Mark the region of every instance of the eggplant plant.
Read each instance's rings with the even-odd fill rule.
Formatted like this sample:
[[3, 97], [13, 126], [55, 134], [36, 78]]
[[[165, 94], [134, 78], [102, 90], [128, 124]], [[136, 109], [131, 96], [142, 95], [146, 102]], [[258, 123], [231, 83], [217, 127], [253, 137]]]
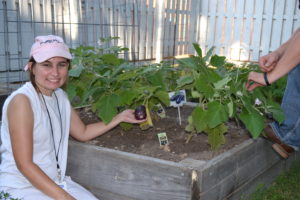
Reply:
[[[143, 66], [137, 66], [118, 57], [119, 53], [126, 51], [127, 49], [119, 47], [110, 48], [109, 50], [97, 47], [85, 46], [81, 46], [71, 50], [74, 56], [72, 63], [72, 68], [69, 72], [69, 81], [67, 85], [67, 92], [74, 106], [91, 105], [92, 109], [105, 124], [109, 123], [115, 115], [123, 109], [128, 108], [134, 108], [139, 105], [144, 105], [148, 111], [155, 105], [159, 103], [163, 105], [169, 105], [168, 91], [176, 84], [170, 84], [174, 79], [172, 74], [176, 74], [174, 69], [165, 63]], [[122, 124], [125, 128], [130, 124]]]
[[[179, 66], [185, 73], [177, 82], [178, 89], [186, 89], [191, 91], [192, 100], [198, 103], [188, 120], [188, 124], [185, 130], [190, 133], [187, 142], [196, 134], [203, 132], [208, 133], [208, 141], [212, 149], [216, 149], [226, 142], [224, 135], [227, 131], [227, 127], [226, 123], [230, 120], [234, 119], [238, 124], [242, 123], [251, 134], [253, 138], [257, 138], [262, 133], [267, 116], [271, 114], [273, 118], [280, 122], [283, 121], [283, 114], [278, 103], [274, 102], [271, 96], [265, 95], [264, 88], [258, 88], [252, 92], [248, 92], [245, 87], [248, 73], [252, 70], [258, 67], [253, 65], [240, 67], [236, 67], [232, 64], [226, 62], [225, 56], [212, 55], [213, 47], [203, 57], [202, 51], [198, 44], [194, 43], [193, 45], [198, 55], [178, 60]], [[259, 100], [260, 103], [254, 103]]]

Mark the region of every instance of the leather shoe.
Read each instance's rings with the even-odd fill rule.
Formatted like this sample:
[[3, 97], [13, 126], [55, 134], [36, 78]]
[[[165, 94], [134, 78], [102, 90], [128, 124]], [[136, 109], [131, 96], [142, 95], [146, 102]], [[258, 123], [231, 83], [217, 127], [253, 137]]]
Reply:
[[273, 149], [282, 157], [286, 159], [289, 155], [290, 152], [291, 154], [294, 150], [293, 148], [283, 143], [278, 139], [270, 125], [267, 125], [264, 130], [265, 133], [267, 138], [274, 143], [272, 146]]

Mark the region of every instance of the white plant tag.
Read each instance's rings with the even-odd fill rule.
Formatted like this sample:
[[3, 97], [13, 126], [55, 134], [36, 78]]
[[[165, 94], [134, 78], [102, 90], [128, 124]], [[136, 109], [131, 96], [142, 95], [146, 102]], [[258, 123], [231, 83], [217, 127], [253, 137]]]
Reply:
[[169, 94], [170, 101], [170, 105], [174, 107], [179, 107], [183, 105], [185, 102], [186, 104], [186, 94], [185, 90], [180, 90], [175, 92], [171, 92], [167, 93]]
[[167, 136], [165, 132], [160, 133], [156, 134], [158, 135], [158, 139], [159, 139], [160, 146], [167, 145], [168, 144], [168, 140]]

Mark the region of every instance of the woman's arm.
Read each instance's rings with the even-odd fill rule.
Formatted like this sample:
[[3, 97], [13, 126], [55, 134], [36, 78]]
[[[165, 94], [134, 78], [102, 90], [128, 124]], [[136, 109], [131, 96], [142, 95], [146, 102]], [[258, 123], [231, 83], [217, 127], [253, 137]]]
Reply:
[[8, 106], [8, 110], [7, 114], [8, 118], [8, 122], [13, 153], [16, 164], [20, 172], [30, 181], [32, 185], [40, 190], [47, 195], [55, 199], [74, 200], [74, 198], [62, 189], [51, 180], [33, 161], [33, 120], [34, 122], [33, 114], [30, 102], [26, 96], [22, 94], [17, 94], [11, 101]]
[[272, 71], [268, 72], [268, 79], [270, 83], [274, 82], [285, 75], [300, 63], [300, 47], [299, 49], [300, 43], [300, 32], [298, 29], [295, 34], [293, 36], [289, 41], [288, 45], [287, 45], [283, 54], [277, 63], [275, 68]]
[[272, 52], [264, 56], [260, 57], [259, 62], [260, 67], [263, 72], [269, 72], [273, 70], [276, 66], [278, 62], [283, 56], [287, 50], [289, 46], [293, 43], [295, 38], [298, 38], [300, 34], [300, 28], [296, 30], [288, 41], [281, 45], [279, 48]]
[[[278, 50], [260, 58], [260, 66], [262, 71], [267, 73], [267, 78], [270, 84], [274, 82], [285, 75], [300, 63], [300, 29], [298, 29], [289, 40], [278, 49]], [[264, 74], [256, 72], [250, 72], [248, 76], [248, 80], [246, 86], [247, 90], [251, 91], [258, 87], [265, 86], [266, 84], [264, 78]]]
[[72, 107], [71, 116], [71, 128], [70, 132], [71, 136], [80, 141], [87, 141], [105, 133], [115, 127], [120, 123], [122, 122], [135, 123], [140, 123], [146, 121], [144, 120], [136, 120], [134, 116], [134, 110], [126, 110], [120, 113], [114, 117], [110, 123], [106, 124], [102, 122], [99, 122], [87, 125], [84, 124], [75, 110]]

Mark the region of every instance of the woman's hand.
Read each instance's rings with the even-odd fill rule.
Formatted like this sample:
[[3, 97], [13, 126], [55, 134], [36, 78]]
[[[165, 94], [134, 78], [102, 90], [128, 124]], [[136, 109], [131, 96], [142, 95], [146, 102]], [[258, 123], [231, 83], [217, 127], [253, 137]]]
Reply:
[[134, 123], [141, 123], [147, 120], [148, 119], [138, 120], [136, 119], [134, 114], [134, 110], [130, 109], [126, 109], [128, 110], [125, 110], [120, 113], [114, 117], [114, 120], [117, 120], [120, 124], [121, 122]]
[[250, 72], [248, 76], [248, 80], [246, 84], [246, 89], [249, 91], [251, 91], [258, 87], [265, 86], [266, 84], [265, 82], [263, 73], [254, 72]]

